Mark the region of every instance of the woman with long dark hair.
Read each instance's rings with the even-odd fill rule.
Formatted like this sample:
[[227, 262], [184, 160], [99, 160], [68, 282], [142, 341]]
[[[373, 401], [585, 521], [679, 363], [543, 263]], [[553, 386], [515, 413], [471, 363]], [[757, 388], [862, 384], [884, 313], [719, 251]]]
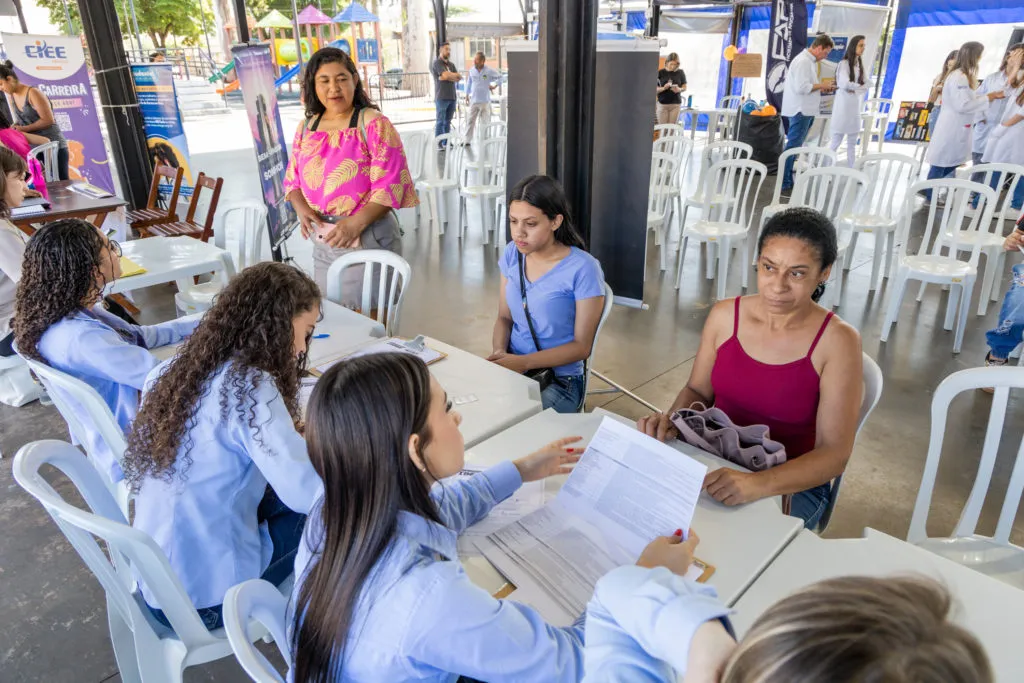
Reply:
[[22, 133], [38, 135], [47, 140], [59, 143], [57, 158], [59, 180], [69, 180], [69, 151], [67, 142], [55, 119], [49, 98], [37, 88], [21, 82], [11, 61], [7, 60], [0, 65], [0, 89], [10, 97], [11, 110], [14, 120], [13, 129]]
[[[298, 382], [306, 367], [306, 350], [320, 312], [320, 294], [312, 279], [287, 264], [267, 262], [245, 269], [227, 286], [177, 355], [150, 373], [141, 409], [129, 435], [124, 467], [126, 479], [136, 493], [134, 526], [148, 533], [161, 546], [208, 629], [223, 625], [221, 608], [226, 590], [238, 582], [261, 577], [278, 585], [292, 573], [293, 561], [306, 516], [321, 486], [308, 460], [304, 439], [299, 432]], [[168, 623], [152, 591], [143, 583], [142, 593], [158, 621]]]
[[402, 681], [453, 682], [460, 676], [495, 683], [529, 681], [576, 682], [582, 677], [583, 623], [567, 628], [550, 627], [531, 607], [495, 598], [469, 581], [457, 557], [457, 536], [527, 482], [566, 473], [579, 457], [570, 446], [580, 437], [564, 438], [527, 457], [505, 462], [467, 478], [441, 481], [460, 473], [464, 465], [464, 443], [459, 428], [460, 419], [444, 391], [419, 359], [399, 353], [359, 357], [333, 366], [317, 383], [308, 406], [306, 433], [310, 460], [323, 482], [324, 492], [311, 511], [295, 565], [296, 587], [293, 596], [291, 680], [300, 683]]
[[11, 150], [0, 146], [0, 357], [9, 357], [15, 355], [13, 347], [14, 339], [11, 323], [15, 308], [15, 298], [17, 285], [21, 277], [22, 261], [25, 250], [26, 235], [9, 221], [11, 209], [20, 205], [25, 198], [27, 166], [25, 160]]
[[941, 110], [942, 100], [942, 93], [946, 79], [956, 66], [958, 50], [952, 50], [945, 58], [942, 69], [933, 81], [929, 95], [928, 102], [931, 107], [929, 111], [929, 117], [927, 122], [929, 137], [930, 140], [934, 133], [934, 129]]
[[[18, 355], [41, 362], [84, 382], [96, 390], [112, 412], [122, 430], [127, 431], [137, 412], [140, 392], [148, 374], [159, 362], [149, 349], [179, 342], [193, 331], [197, 321], [189, 319], [176, 320], [151, 326], [133, 325], [108, 312], [101, 303], [104, 287], [121, 275], [120, 246], [91, 224], [81, 219], [62, 219], [46, 225], [32, 236], [26, 248], [17, 291], [13, 325]], [[90, 430], [87, 434], [71, 434], [98, 461], [95, 465], [115, 482], [122, 479], [121, 467], [98, 432]], [[86, 426], [92, 422], [83, 411], [79, 420]]]
[[508, 214], [512, 240], [506, 247], [500, 263], [502, 295], [492, 337], [492, 353], [487, 359], [519, 373], [548, 378], [541, 391], [544, 407], [567, 413], [579, 411], [584, 401], [585, 362], [590, 356], [604, 304], [605, 290], [603, 273], [599, 261], [586, 252], [584, 242], [573, 226], [567, 200], [560, 184], [549, 176], [535, 175], [521, 180], [510, 193]]
[[[417, 206], [418, 200], [398, 133], [369, 97], [352, 59], [340, 49], [327, 47], [316, 51], [305, 67], [303, 82], [305, 120], [298, 126], [285, 179], [286, 196], [298, 214], [303, 237], [313, 240], [314, 278], [322, 292], [326, 292], [326, 275], [332, 262], [352, 249], [384, 249], [401, 254], [401, 231], [393, 210]], [[346, 269], [343, 288], [344, 304], [357, 308], [361, 300], [362, 267]]]
[[790, 514], [803, 520], [807, 528], [815, 528], [828, 503], [831, 480], [842, 474], [853, 449], [863, 388], [861, 339], [858, 331], [818, 304], [837, 257], [837, 234], [830, 220], [818, 211], [803, 206], [778, 213], [767, 222], [758, 239], [757, 294], [716, 303], [704, 325], [701, 341], [688, 381], [668, 410], [640, 419], [638, 429], [663, 441], [678, 436], [669, 416], [696, 403], [720, 408], [739, 426], [768, 425], [771, 437], [785, 446], [786, 462], [760, 472], [741, 472], [723, 467], [708, 473], [703, 487], [711, 497], [726, 505], [739, 505], [763, 498], [792, 495]]
[[857, 35], [849, 40], [845, 54], [836, 71], [836, 90], [831, 121], [831, 129], [832, 138], [830, 147], [834, 151], [838, 150], [844, 136], [847, 140], [847, 165], [853, 168], [856, 158], [857, 139], [863, 125], [861, 114], [864, 96], [867, 91], [866, 78], [862, 57], [865, 47], [865, 36]]
[[978, 94], [978, 69], [984, 46], [977, 42], [967, 42], [959, 49], [954, 67], [945, 79], [942, 94], [944, 116], [936, 123], [925, 159], [931, 165], [927, 179], [945, 178], [954, 175], [957, 167], [970, 159], [973, 144], [972, 129], [976, 115], [985, 110], [989, 103], [1005, 97], [1003, 90], [992, 91], [984, 94]]

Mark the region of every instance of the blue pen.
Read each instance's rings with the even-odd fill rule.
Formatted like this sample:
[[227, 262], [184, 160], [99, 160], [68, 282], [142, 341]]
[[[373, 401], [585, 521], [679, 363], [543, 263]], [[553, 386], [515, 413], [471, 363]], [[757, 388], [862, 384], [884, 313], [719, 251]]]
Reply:
[[323, 333], [321, 334], [317, 334], [312, 337], [312, 339], [322, 339], [329, 338], [330, 335], [327, 333]]

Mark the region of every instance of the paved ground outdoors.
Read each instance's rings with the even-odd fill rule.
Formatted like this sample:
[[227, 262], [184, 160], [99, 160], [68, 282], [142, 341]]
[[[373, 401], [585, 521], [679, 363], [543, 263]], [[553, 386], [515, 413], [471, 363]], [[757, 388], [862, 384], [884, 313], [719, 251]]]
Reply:
[[[905, 538], [926, 455], [932, 393], [939, 382], [954, 371], [983, 364], [986, 330], [995, 325], [999, 305], [991, 305], [986, 317], [976, 317], [977, 291], [961, 355], [952, 355], [952, 333], [941, 329], [947, 294], [931, 286], [920, 305], [908, 294], [888, 345], [878, 342], [888, 287], [869, 295], [870, 241], [862, 239], [837, 314], [861, 331], [865, 351], [879, 362], [886, 381], [881, 401], [859, 437], [843, 483], [841, 496], [827, 536], [852, 538], [868, 526]], [[67, 437], [65, 425], [55, 409], [34, 404], [18, 410], [0, 406], [0, 520], [6, 532], [0, 537], [0, 614], [0, 681], [98, 682], [119, 680], [109, 640], [103, 591], [47, 515], [11, 478], [11, 456], [26, 441]], [[674, 289], [675, 265], [663, 274], [658, 268], [658, 251], [650, 238], [647, 263], [646, 310], [615, 307], [596, 349], [595, 368], [657, 405], [667, 407], [687, 379], [713, 293], [713, 281], [704, 280], [704, 257], [692, 246], [685, 255], [683, 288]], [[426, 334], [481, 355], [487, 355], [500, 291], [495, 247], [482, 245], [478, 217], [471, 212], [468, 237], [460, 243], [453, 229], [441, 238], [423, 222], [418, 230], [411, 211], [403, 212], [405, 256], [413, 266], [413, 279], [402, 310], [401, 334]], [[953, 404], [929, 531], [949, 534], [972, 485], [992, 399], [981, 392], [962, 397]], [[195, 170], [226, 178], [221, 204], [260, 195], [255, 160], [244, 112], [237, 106], [231, 114], [185, 123]], [[1024, 408], [1019, 397], [1011, 397], [1004, 437], [980, 532], [992, 532], [1024, 425]], [[137, 293], [145, 323], [173, 317], [172, 288], [164, 285]], [[187, 671], [186, 681], [248, 681], [232, 658]], [[644, 408], [628, 398], [602, 395], [587, 401], [630, 417], [642, 416]], [[284, 128], [289, 141], [301, 116], [296, 101], [282, 105]], [[293, 236], [288, 251], [302, 267], [311, 269], [309, 245]], [[728, 295], [738, 295], [739, 265], [735, 258]], [[1024, 542], [1023, 519], [1014, 527], [1014, 543]], [[760, 200], [766, 204], [775, 177], [769, 177]], [[689, 174], [696, 182], [696, 154]], [[399, 125], [400, 131], [425, 124]]]

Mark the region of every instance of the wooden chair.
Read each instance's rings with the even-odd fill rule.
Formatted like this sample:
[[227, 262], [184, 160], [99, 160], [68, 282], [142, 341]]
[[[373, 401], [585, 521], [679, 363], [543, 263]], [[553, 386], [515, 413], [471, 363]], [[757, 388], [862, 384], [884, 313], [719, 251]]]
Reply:
[[[183, 168], [175, 168], [167, 166], [157, 166], [154, 171], [146, 208], [128, 211], [126, 217], [129, 224], [132, 228], [137, 229], [152, 225], [177, 221], [176, 207], [184, 172]], [[159, 206], [161, 178], [173, 183], [171, 194], [167, 204], [167, 208], [163, 209]]]
[[[196, 182], [185, 220], [146, 226], [138, 229], [142, 237], [157, 236], [188, 236], [207, 242], [213, 231], [213, 225], [218, 202], [222, 187], [223, 179], [210, 177], [201, 172]], [[201, 224], [196, 221], [195, 217], [202, 192], [204, 188], [212, 192], [205, 218]]]

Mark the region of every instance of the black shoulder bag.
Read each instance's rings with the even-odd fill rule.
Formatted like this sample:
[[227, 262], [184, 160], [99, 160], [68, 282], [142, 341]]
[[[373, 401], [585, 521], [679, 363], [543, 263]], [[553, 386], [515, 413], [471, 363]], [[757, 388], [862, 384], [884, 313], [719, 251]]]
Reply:
[[[538, 352], [542, 350], [533, 325], [532, 318], [528, 307], [525, 283], [525, 270], [523, 257], [521, 253], [517, 253], [520, 276], [520, 288], [523, 308], [532, 339]], [[540, 368], [527, 371], [524, 375], [538, 382], [541, 391], [543, 391], [553, 383], [558, 384], [559, 382], [553, 368]]]

